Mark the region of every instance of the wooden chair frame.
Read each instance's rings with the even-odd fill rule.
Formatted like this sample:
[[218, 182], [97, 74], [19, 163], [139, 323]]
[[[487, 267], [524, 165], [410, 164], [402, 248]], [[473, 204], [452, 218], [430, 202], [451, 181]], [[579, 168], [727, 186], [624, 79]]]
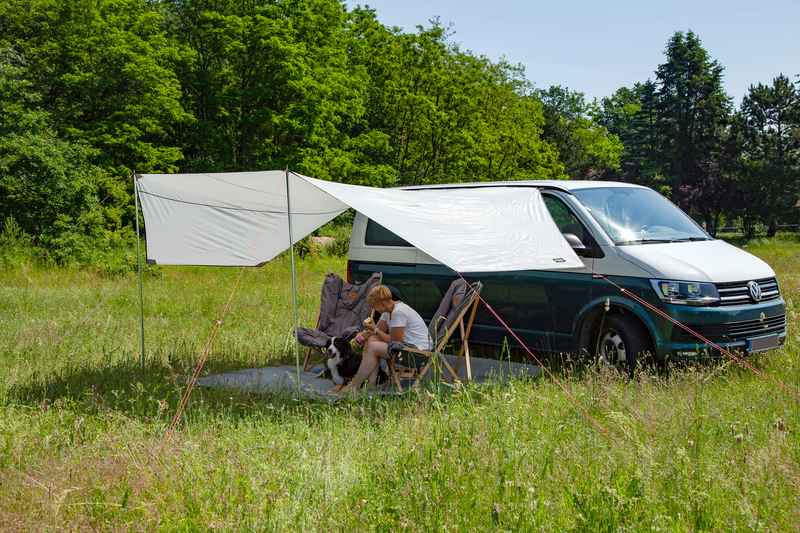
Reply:
[[[324, 352], [319, 348], [309, 346], [303, 363], [303, 372], [309, 371], [322, 362], [327, 370], [327, 363], [325, 358], [320, 356], [314, 363], [309, 366], [309, 359], [313, 351], [320, 355]], [[321, 310], [318, 310], [316, 318], [313, 329], [318, 329], [320, 324], [321, 314]]]
[[[468, 337], [480, 299], [478, 295], [474, 295], [473, 301], [462, 310], [457, 316], [452, 328], [446, 331], [444, 337], [442, 337], [433, 350], [423, 350], [415, 348], [406, 348], [402, 351], [429, 357], [427, 362], [418, 373], [417, 378], [411, 386], [412, 389], [418, 387], [420, 381], [434, 363], [434, 357], [443, 355], [441, 353], [457, 326], [461, 334], [462, 344], [457, 361], [455, 371], [443, 356], [440, 359], [448, 371], [453, 380], [458, 380], [457, 372], [462, 360], [465, 360], [468, 380], [472, 380], [470, 361]], [[387, 367], [398, 390], [402, 391], [401, 377], [413, 377], [417, 370], [405, 365], [399, 370], [395, 369], [398, 353], [390, 357]], [[439, 368], [442, 378], [447, 382], [451, 381], [444, 373], [443, 369]], [[471, 308], [467, 326], [464, 325], [464, 317]]]

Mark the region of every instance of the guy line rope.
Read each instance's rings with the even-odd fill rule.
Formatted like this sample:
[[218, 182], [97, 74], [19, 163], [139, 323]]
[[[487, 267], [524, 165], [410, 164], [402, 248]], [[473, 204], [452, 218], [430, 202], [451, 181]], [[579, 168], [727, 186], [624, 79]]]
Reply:
[[786, 385], [776, 379], [757, 369], [743, 359], [738, 357], [694, 331], [690, 328], [671, 317], [643, 299], [629, 291], [621, 287], [602, 275], [596, 272], [587, 265], [584, 266], [593, 273], [593, 274], [609, 283], [638, 302], [647, 307], [702, 341], [706, 344], [716, 349], [726, 356], [732, 359], [744, 367], [764, 378], [786, 391], [796, 399], [800, 400], [800, 395]]
[[[162, 451], [171, 438], [175, 430], [178, 421], [183, 412], [188, 401], [189, 396], [197, 382], [202, 368], [207, 359], [216, 337], [221, 327], [222, 321], [226, 313], [238, 286], [239, 282], [261, 234], [264, 225], [271, 212], [272, 208], [283, 183], [288, 178], [285, 172], [284, 177], [277, 187], [271, 203], [265, 215], [246, 259], [240, 270], [239, 274], [232, 290], [219, 318], [216, 322], [196, 367], [188, 383], [172, 421], [166, 431], [162, 441]], [[293, 253], [293, 247], [290, 245], [290, 253]]]
[[464, 278], [461, 273], [456, 271], [456, 273], [467, 285], [475, 293], [477, 298], [483, 303], [490, 312], [516, 340], [525, 350], [561, 389], [573, 403], [579, 407], [587, 418], [600, 430], [607, 439], [613, 439], [606, 429], [597, 422], [597, 421], [588, 411], [570, 392], [533, 353], [521, 340], [516, 334], [502, 319], [494, 310], [475, 290]]

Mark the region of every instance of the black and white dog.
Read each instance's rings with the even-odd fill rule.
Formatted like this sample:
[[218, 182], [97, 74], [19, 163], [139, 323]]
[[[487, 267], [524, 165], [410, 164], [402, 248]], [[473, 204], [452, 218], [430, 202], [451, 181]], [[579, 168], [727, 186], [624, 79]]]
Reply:
[[[336, 385], [344, 385], [349, 384], [355, 376], [362, 361], [362, 356], [354, 352], [350, 343], [345, 337], [332, 337], [325, 343], [325, 355], [328, 359], [327, 363], [328, 369], [323, 372], [323, 376], [332, 379]], [[388, 376], [384, 370], [380, 367], [377, 382], [383, 383], [388, 381]]]

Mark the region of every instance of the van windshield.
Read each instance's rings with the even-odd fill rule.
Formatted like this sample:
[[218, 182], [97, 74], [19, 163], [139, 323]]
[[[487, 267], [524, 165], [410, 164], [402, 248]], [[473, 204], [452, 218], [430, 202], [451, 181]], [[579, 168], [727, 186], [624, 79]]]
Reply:
[[676, 242], [703, 240], [713, 240], [707, 233], [679, 208], [661, 195], [651, 189], [611, 187], [605, 188], [581, 189], [572, 191], [575, 197], [581, 202], [616, 245]]

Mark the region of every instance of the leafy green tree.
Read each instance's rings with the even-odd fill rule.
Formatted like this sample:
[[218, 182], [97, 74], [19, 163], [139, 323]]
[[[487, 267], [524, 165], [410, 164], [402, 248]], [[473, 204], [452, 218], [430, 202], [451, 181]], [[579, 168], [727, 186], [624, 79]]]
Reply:
[[609, 97], [603, 97], [599, 103], [595, 102], [589, 106], [591, 114], [599, 125], [605, 128], [611, 134], [623, 140], [630, 134], [636, 114], [640, 111], [642, 107], [637, 85], [633, 89], [625, 87], [620, 88]]
[[639, 183], [657, 190], [667, 197], [671, 196], [671, 188], [664, 177], [663, 158], [659, 149], [659, 143], [657, 122], [658, 118], [656, 109], [657, 97], [657, 91], [656, 84], [650, 80], [644, 83], [639, 83], [634, 86], [633, 90], [639, 103], [639, 108], [634, 114], [630, 123], [628, 132], [622, 138], [626, 148], [622, 158], [622, 166], [629, 175], [634, 176]]
[[244, 2], [229, 0], [169, 0], [170, 33], [189, 51], [178, 68], [184, 100], [197, 121], [180, 133], [188, 158], [186, 169], [245, 170], [290, 166], [323, 178], [332, 178], [329, 168], [337, 166], [339, 131], [342, 122], [362, 112], [359, 92], [362, 80], [350, 72], [347, 55], [346, 12], [338, 1], [330, 0], [290, 0], [282, 2], [259, 0]]
[[83, 141], [102, 151], [105, 165], [117, 169], [118, 175], [128, 175], [134, 168], [141, 171], [174, 171], [182, 157], [180, 147], [170, 143], [176, 126], [190, 119], [180, 106], [180, 88], [171, 66], [181, 53], [165, 36], [159, 3], [142, 0], [21, 0], [13, 3], [3, 15], [3, 25], [8, 30], [3, 39], [23, 51], [30, 64], [31, 78], [41, 90], [43, 97], [42, 107], [52, 114], [58, 133], [74, 140]]
[[464, 93], [470, 94], [470, 86], [474, 92], [460, 108], [468, 123], [464, 133], [468, 159], [457, 177], [460, 181], [540, 178], [562, 178], [565, 173], [555, 148], [543, 139], [545, 121], [541, 103], [531, 97], [532, 88], [525, 79], [523, 68], [512, 66], [504, 61], [493, 63], [482, 57], [477, 58], [453, 48], [453, 52], [461, 58], [464, 69], [462, 75], [467, 79], [463, 86]]
[[[26, 64], [21, 55], [6, 47], [0, 49], [0, 220], [35, 238], [38, 244], [46, 246], [61, 236], [98, 202], [97, 193], [110, 192], [111, 183], [106, 173], [92, 162], [100, 153], [84, 143], [65, 141], [56, 134], [49, 114], [39, 108], [42, 98], [27, 75]], [[61, 248], [57, 255], [63, 258], [69, 256], [78, 247], [87, 247], [102, 241], [107, 244], [123, 235], [112, 236], [110, 232], [118, 232], [121, 228], [122, 209], [114, 206], [95, 211], [70, 239], [70, 245]], [[119, 198], [125, 199], [125, 191], [120, 191]]]
[[620, 158], [620, 180], [646, 185], [655, 189], [669, 197], [670, 189], [664, 182], [660, 154], [657, 148], [655, 101], [656, 86], [650, 79], [646, 83], [637, 83], [631, 88], [623, 87], [617, 90], [612, 96], [601, 99], [600, 105], [594, 104], [591, 111], [600, 125], [619, 138], [623, 146]]
[[536, 91], [536, 97], [543, 104], [545, 124], [542, 137], [556, 147], [567, 174], [573, 179], [587, 179], [591, 170], [598, 173], [619, 168], [623, 146], [618, 137], [610, 132], [603, 122], [608, 120], [596, 105], [591, 108], [586, 104], [583, 93], [570, 91], [559, 86], [553, 86], [546, 90]]
[[662, 160], [661, 164], [668, 184], [682, 207], [688, 211], [694, 206], [710, 224], [710, 213], [706, 211], [704, 200], [713, 194], [713, 187], [708, 187], [711, 170], [715, 165], [714, 160], [720, 153], [731, 106], [730, 98], [723, 92], [722, 77], [723, 68], [716, 61], [712, 61], [696, 35], [690, 31], [688, 33], [678, 32], [669, 40], [665, 51], [667, 61], [659, 66], [656, 72], [658, 88], [655, 105], [658, 146]]
[[389, 29], [380, 24], [372, 11], [356, 9], [354, 13], [354, 30], [353, 61], [368, 74], [364, 114], [348, 129], [350, 138], [359, 138], [369, 131], [386, 141], [369, 154], [371, 164], [393, 169], [393, 174], [384, 177], [382, 185], [513, 179], [529, 177], [562, 177], [563, 169], [553, 148], [541, 139], [543, 120], [540, 104], [530, 97], [531, 87], [524, 77], [524, 71], [503, 61], [494, 63], [483, 57], [478, 57], [450, 43], [448, 31], [435, 21], [429, 29], [418, 27], [418, 34], [405, 34], [396, 29]]

